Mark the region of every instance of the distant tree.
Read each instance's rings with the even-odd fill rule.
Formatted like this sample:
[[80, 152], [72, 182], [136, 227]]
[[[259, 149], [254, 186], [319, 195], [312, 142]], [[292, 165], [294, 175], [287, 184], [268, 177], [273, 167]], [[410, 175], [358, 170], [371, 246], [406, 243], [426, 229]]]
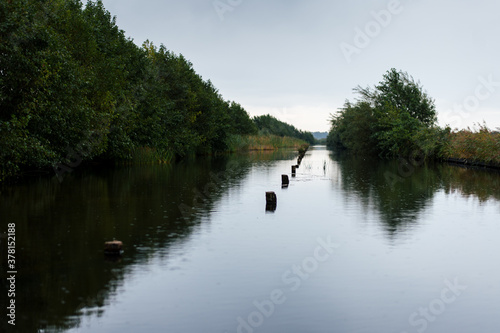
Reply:
[[253, 122], [248, 113], [241, 105], [235, 102], [231, 102], [229, 106], [229, 113], [231, 121], [231, 130], [232, 134], [237, 134], [248, 135], [257, 134], [258, 129], [255, 123]]
[[371, 154], [377, 152], [377, 144], [374, 139], [372, 125], [374, 121], [374, 111], [368, 102], [359, 102], [353, 105], [347, 100], [344, 106], [336, 115], [332, 116], [331, 122], [332, 127], [327, 139], [328, 145], [339, 149], [346, 149], [351, 151], [356, 154]]
[[358, 87], [353, 90], [360, 94], [362, 100], [371, 104], [378, 113], [389, 113], [393, 110], [397, 110], [402, 113], [408, 113], [410, 117], [416, 119], [426, 126], [430, 126], [436, 123], [437, 118], [434, 100], [424, 91], [422, 86], [411, 77], [408, 73], [397, 70], [393, 68], [383, 75], [384, 80], [377, 85], [374, 89]]
[[[360, 95], [360, 99], [354, 104], [347, 101], [344, 108], [339, 111], [331, 120], [332, 126], [328, 139], [328, 144], [333, 147], [345, 148], [357, 153], [363, 152], [370, 153], [377, 153], [382, 156], [390, 157], [407, 156], [417, 149], [421, 149], [424, 141], [426, 147], [434, 147], [428, 141], [433, 137], [438, 138], [442, 136], [439, 129], [435, 126], [436, 120], [436, 112], [434, 102], [414, 79], [406, 73], [392, 69], [384, 75], [384, 80], [373, 88], [356, 87], [354, 91]], [[437, 150], [434, 149], [426, 149], [426, 153], [431, 154]]]
[[311, 144], [315, 144], [315, 140], [312, 133], [304, 131], [299, 130], [292, 125], [286, 123], [281, 121], [270, 115], [263, 115], [252, 118], [257, 126], [260, 133], [263, 134], [270, 134], [280, 136], [285, 136], [294, 137], [305, 141]]

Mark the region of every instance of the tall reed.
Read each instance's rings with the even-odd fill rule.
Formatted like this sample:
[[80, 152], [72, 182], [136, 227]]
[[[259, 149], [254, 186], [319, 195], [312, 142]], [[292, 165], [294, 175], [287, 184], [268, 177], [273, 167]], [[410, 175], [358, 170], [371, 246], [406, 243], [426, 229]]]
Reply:
[[500, 133], [491, 131], [484, 123], [483, 125], [478, 125], [478, 129], [473, 130], [469, 128], [456, 132], [450, 133], [448, 146], [446, 150], [446, 157], [466, 160], [472, 162], [481, 162], [496, 165], [500, 165]]

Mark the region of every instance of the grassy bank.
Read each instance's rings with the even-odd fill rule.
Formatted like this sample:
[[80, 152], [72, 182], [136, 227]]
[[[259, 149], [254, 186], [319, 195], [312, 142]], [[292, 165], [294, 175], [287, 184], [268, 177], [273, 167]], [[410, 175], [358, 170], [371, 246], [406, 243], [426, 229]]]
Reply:
[[500, 166], [500, 133], [491, 131], [484, 125], [480, 125], [478, 130], [472, 130], [469, 128], [456, 132], [450, 133], [445, 151], [445, 159], [458, 161], [469, 164], [476, 164], [488, 166]]
[[251, 135], [247, 136], [237, 135], [232, 135], [228, 140], [229, 151], [232, 152], [240, 151], [263, 150], [275, 150], [281, 148], [293, 148], [298, 149], [309, 145], [308, 143], [302, 140], [296, 138], [275, 136], [276, 135]]
[[[290, 137], [282, 137], [274, 135], [231, 135], [228, 139], [228, 152], [255, 151], [259, 151], [276, 150], [282, 148], [293, 148], [299, 150], [303, 150], [310, 145], [302, 140]], [[157, 149], [146, 147], [135, 148], [131, 153], [131, 159], [123, 160], [122, 163], [129, 164], [167, 164], [172, 162], [175, 160], [175, 156], [173, 152], [162, 152], [157, 150]]]

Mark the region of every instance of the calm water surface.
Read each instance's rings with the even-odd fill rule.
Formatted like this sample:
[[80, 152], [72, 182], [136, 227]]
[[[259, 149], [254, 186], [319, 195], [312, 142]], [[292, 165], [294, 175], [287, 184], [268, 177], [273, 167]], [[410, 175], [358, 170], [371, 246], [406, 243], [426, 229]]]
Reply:
[[[61, 182], [47, 177], [0, 189], [0, 219], [4, 233], [7, 223], [16, 222], [17, 263], [16, 300], [17, 307], [16, 331], [2, 319], [2, 332], [215, 332], [269, 333], [396, 332], [497, 332], [500, 328], [500, 177], [498, 173], [468, 170], [441, 164], [424, 165], [409, 169], [393, 162], [338, 156], [321, 147], [313, 147], [307, 154], [288, 188], [281, 189], [281, 174], [289, 174], [297, 159], [294, 152], [253, 153], [181, 163], [173, 166], [138, 166], [76, 171]], [[125, 251], [121, 258], [114, 260], [103, 257], [102, 244], [114, 238], [124, 241]], [[1, 308], [6, 308], [6, 238], [1, 238], [2, 289]], [[278, 203], [276, 212], [265, 211], [265, 191], [276, 191]]]

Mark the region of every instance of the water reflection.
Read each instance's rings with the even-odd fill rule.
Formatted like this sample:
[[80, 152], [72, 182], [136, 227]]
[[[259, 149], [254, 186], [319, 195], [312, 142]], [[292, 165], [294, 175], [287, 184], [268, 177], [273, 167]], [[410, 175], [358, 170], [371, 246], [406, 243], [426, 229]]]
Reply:
[[[251, 177], [266, 179], [266, 175], [272, 175], [279, 187], [281, 173], [290, 172], [290, 165], [295, 162], [296, 152], [291, 151], [249, 153], [187, 161], [174, 165], [101, 168], [78, 170], [61, 183], [52, 178], [40, 178], [0, 189], [0, 219], [4, 224], [16, 222], [18, 275], [16, 301], [19, 310], [17, 320], [19, 332], [35, 332], [39, 330], [62, 331], [81, 325], [87, 318], [103, 316], [110, 303], [119, 302], [123, 286], [135, 272], [143, 270], [145, 275], [159, 261], [172, 261], [171, 270], [176, 268], [175, 260], [183, 260], [175, 251], [190, 251], [183, 246], [203, 228], [209, 227], [221, 204], [222, 198], [229, 197]], [[275, 251], [282, 247], [284, 252], [266, 252], [259, 257], [259, 249], [234, 251], [237, 258], [226, 258], [227, 262], [239, 262], [243, 252], [253, 270], [258, 257], [261, 265], [271, 267], [301, 246], [298, 242], [291, 247], [286, 241], [300, 238], [309, 228], [331, 232], [329, 223], [308, 220], [310, 215], [323, 222], [344, 209], [320, 210], [327, 204], [328, 191], [350, 203], [359, 203], [364, 211], [356, 215], [355, 222], [377, 213], [385, 236], [393, 240], [404, 232], [411, 232], [422, 220], [421, 215], [432, 205], [440, 192], [476, 198], [481, 202], [500, 199], [500, 177], [497, 173], [468, 170], [443, 164], [428, 164], [418, 167], [409, 175], [391, 183], [391, 177], [400, 175], [398, 162], [372, 160], [332, 154], [314, 151], [304, 159], [296, 178], [291, 179], [291, 187], [279, 193], [281, 201], [276, 213], [267, 215], [272, 223], [263, 223], [255, 218], [246, 231], [253, 231], [253, 223], [269, 232], [269, 239], [262, 248]], [[116, 260], [108, 260], [103, 254], [103, 243], [114, 238], [123, 241], [125, 254]], [[304, 207], [316, 204], [317, 211], [296, 213], [303, 217], [290, 216], [299, 199]], [[255, 190], [258, 202], [264, 204], [264, 190], [269, 188], [267, 183]], [[242, 225], [231, 222], [223, 225], [239, 232]], [[227, 280], [237, 279], [237, 273], [226, 269]], [[220, 232], [215, 235], [217, 241], [228, 241], [227, 235]], [[240, 219], [242, 214], [253, 215], [244, 209], [229, 218]], [[5, 274], [6, 257], [1, 256], [1, 274]], [[0, 297], [0, 307], [7, 307], [6, 297]], [[11, 332], [4, 320], [0, 331]], [[314, 197], [325, 187], [324, 198]], [[276, 287], [266, 285], [261, 288], [266, 292]], [[322, 289], [314, 296], [320, 298], [325, 293]], [[2, 237], [1, 252], [5, 253], [5, 243]], [[235, 303], [223, 303], [229, 308], [236, 307]], [[6, 286], [2, 284], [0, 292], [6, 294]], [[285, 268], [277, 267], [277, 277]], [[229, 288], [227, 293], [233, 293], [238, 288]], [[212, 256], [217, 261], [221, 251]], [[279, 227], [285, 219], [286, 229]], [[291, 263], [301, 256], [289, 258]], [[354, 238], [358, 236], [349, 234], [345, 238]], [[346, 273], [345, 281], [353, 278]], [[237, 312], [247, 313], [244, 307]], [[253, 279], [257, 286], [262, 281]], [[328, 182], [333, 181], [333, 190]]]
[[465, 197], [472, 197], [476, 198], [481, 202], [485, 202], [491, 199], [500, 200], [500, 173], [496, 171], [480, 169], [468, 169], [463, 167], [451, 166], [444, 164], [440, 164], [436, 167], [442, 180], [445, 193], [449, 194], [454, 193], [458, 193]]
[[[18, 185], [1, 188], [0, 219], [4, 224], [16, 222], [17, 262], [18, 274], [16, 301], [19, 309], [16, 328], [21, 332], [35, 332], [40, 329], [62, 330], [79, 325], [82, 316], [102, 315], [104, 306], [112, 302], [125, 277], [132, 266], [149, 260], [155, 256], [168, 257], [169, 247], [184, 241], [204, 221], [208, 221], [214, 206], [222, 195], [230, 188], [236, 187], [247, 174], [254, 163], [265, 165], [280, 159], [289, 158], [295, 153], [289, 151], [261, 152], [185, 161], [176, 165], [153, 165], [129, 167], [101, 167], [90, 170], [77, 170], [60, 184], [55, 178], [32, 179]], [[120, 260], [110, 260], [103, 255], [103, 242], [117, 238], [124, 243], [125, 255]], [[12, 331], [12, 327], [2, 320], [2, 331]], [[1, 297], [0, 307], [7, 308], [6, 297]], [[1, 238], [2, 253], [6, 253], [4, 238]], [[2, 285], [2, 295], [7, 293], [6, 285]], [[5, 258], [1, 256], [1, 267], [5, 267]]]
[[366, 213], [373, 208], [379, 213], [387, 234], [391, 239], [401, 232], [407, 232], [413, 228], [420, 215], [431, 202], [438, 191], [444, 190], [446, 194], [458, 193], [466, 197], [471, 196], [483, 201], [490, 199], [500, 200], [500, 176], [498, 172], [487, 170], [472, 170], [441, 163], [428, 162], [414, 167], [409, 167], [403, 162], [395, 160], [389, 161], [383, 160], [362, 158], [344, 154], [332, 153], [329, 157], [337, 163], [339, 167], [337, 184], [347, 193], [346, 200], [349, 200], [349, 196], [355, 196], [363, 206]]

